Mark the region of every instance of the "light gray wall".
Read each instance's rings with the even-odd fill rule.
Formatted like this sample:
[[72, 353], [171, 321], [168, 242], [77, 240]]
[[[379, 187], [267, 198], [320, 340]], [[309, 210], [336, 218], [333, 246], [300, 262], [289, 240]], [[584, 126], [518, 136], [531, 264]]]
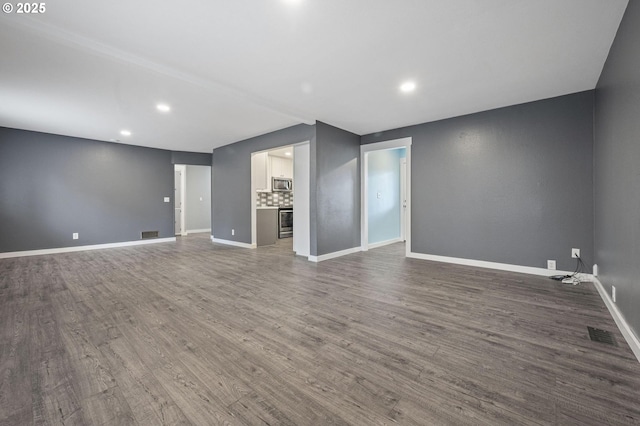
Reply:
[[187, 232], [194, 230], [211, 229], [211, 166], [198, 166], [186, 165], [186, 191], [185, 195], [186, 211], [185, 224]]
[[404, 148], [369, 152], [367, 170], [368, 188], [367, 192], [368, 202], [367, 214], [368, 232], [368, 243], [376, 243], [400, 238], [401, 226], [400, 213], [401, 209], [400, 184], [400, 158]]
[[[213, 150], [212, 166], [212, 234], [217, 238], [251, 244], [251, 197], [256, 195], [251, 193], [251, 152], [262, 151], [281, 146], [293, 144], [315, 139], [315, 127], [302, 124], [224, 146]], [[231, 229], [235, 229], [235, 235], [231, 236]]]
[[636, 335], [640, 336], [640, 51], [640, 2], [630, 0], [596, 89], [595, 106], [595, 260], [599, 267], [599, 278], [610, 295], [612, 284], [616, 287], [618, 307]]
[[317, 121], [315, 140], [311, 144], [311, 226], [311, 255], [322, 255], [360, 246], [360, 136]]
[[593, 91], [581, 93], [363, 136], [362, 143], [371, 143], [411, 136], [413, 140], [411, 159], [412, 211], [412, 252], [546, 268], [546, 259], [555, 259], [559, 269], [572, 270], [576, 263], [570, 256], [571, 247], [581, 248], [584, 261], [589, 265], [593, 262]]
[[[173, 203], [163, 203], [164, 196], [173, 197], [173, 168], [170, 151], [139, 147], [12, 129], [0, 127], [0, 252], [6, 252], [78, 246], [139, 240], [141, 231], [159, 231], [159, 237], [173, 237]], [[71, 240], [74, 232], [79, 232], [79, 240]]]

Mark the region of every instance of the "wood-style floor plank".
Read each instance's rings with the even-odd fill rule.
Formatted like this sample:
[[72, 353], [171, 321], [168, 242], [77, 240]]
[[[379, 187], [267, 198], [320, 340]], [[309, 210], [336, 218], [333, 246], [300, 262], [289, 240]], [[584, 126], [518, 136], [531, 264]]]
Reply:
[[[254, 251], [213, 244], [206, 235], [194, 235], [174, 243], [0, 260], [0, 425], [57, 424], [74, 425], [211, 425], [517, 425], [617, 425], [640, 424], [640, 367], [591, 283], [571, 287], [540, 277], [404, 258], [402, 243], [315, 264], [293, 255], [290, 239]], [[588, 338], [587, 325], [613, 332], [619, 347], [593, 342]]]

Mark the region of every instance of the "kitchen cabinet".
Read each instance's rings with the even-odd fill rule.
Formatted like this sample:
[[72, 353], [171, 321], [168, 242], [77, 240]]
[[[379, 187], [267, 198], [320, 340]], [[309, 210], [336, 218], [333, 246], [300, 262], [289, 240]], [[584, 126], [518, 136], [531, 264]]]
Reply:
[[286, 158], [270, 156], [271, 168], [271, 176], [274, 177], [293, 178], [293, 160]]
[[257, 239], [256, 244], [259, 246], [271, 245], [276, 243], [278, 236], [278, 210], [277, 206], [272, 208], [258, 208], [256, 212], [256, 223]]
[[271, 191], [271, 163], [267, 152], [254, 154], [252, 163], [253, 167], [253, 177], [255, 190], [259, 192], [267, 192]]

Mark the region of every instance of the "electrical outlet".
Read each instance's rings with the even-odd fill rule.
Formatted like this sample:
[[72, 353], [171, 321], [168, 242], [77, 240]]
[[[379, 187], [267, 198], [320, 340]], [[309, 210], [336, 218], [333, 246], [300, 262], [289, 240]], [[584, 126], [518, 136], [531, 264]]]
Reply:
[[547, 260], [547, 269], [552, 270], [556, 270], [556, 261], [554, 260]]
[[231, 231], [231, 235], [234, 236], [235, 234], [235, 229], [232, 229]]
[[616, 287], [614, 286], [612, 286], [612, 300], [615, 304], [616, 300]]
[[571, 251], [571, 257], [574, 258], [579, 258], [580, 256], [580, 249], [578, 248], [572, 248]]
[[77, 233], [73, 233], [72, 236], [73, 239], [75, 240], [79, 239], [79, 234]]

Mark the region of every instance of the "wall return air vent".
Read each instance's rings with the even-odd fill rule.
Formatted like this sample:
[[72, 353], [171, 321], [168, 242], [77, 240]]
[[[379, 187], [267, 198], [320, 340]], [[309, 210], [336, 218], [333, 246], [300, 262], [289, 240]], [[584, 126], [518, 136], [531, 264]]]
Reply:
[[159, 234], [159, 231], [142, 231], [141, 234], [141, 239], [149, 239], [158, 238]]

